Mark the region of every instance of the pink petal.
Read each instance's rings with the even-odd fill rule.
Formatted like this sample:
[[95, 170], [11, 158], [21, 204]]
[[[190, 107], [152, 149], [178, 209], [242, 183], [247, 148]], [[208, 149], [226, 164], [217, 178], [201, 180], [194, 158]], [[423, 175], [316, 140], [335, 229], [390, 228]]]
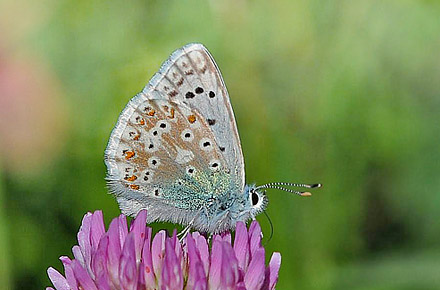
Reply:
[[95, 275], [95, 281], [97, 281], [98, 287], [100, 289], [110, 289], [110, 280], [108, 268], [107, 269], [108, 263], [108, 257], [107, 255], [108, 251], [109, 239], [107, 234], [103, 236], [95, 253], [92, 260], [92, 269]]
[[[205, 290], [209, 289], [207, 287], [207, 283], [206, 278], [201, 278], [199, 279], [198, 279], [194, 285], [194, 287], [193, 288], [189, 288], [187, 289], [201, 290]], [[201, 267], [202, 267], [201, 263], [200, 266]], [[244, 290], [246, 290], [245, 288]]]
[[183, 254], [182, 244], [177, 239], [177, 230], [174, 230], [172, 239], [174, 240], [174, 248], [177, 258], [180, 262], [180, 266], [182, 270], [182, 274], [185, 278], [187, 275], [186, 271], [187, 269], [186, 264], [186, 260], [184, 259]]
[[105, 228], [103, 219], [103, 215], [101, 210], [96, 210], [92, 215], [91, 225], [90, 232], [90, 239], [92, 250], [93, 251], [97, 250], [99, 243], [100, 240], [102, 236], [105, 232]]
[[238, 222], [236, 227], [234, 245], [234, 251], [237, 258], [239, 267], [244, 271], [246, 271], [248, 266], [249, 260], [249, 242], [247, 230], [245, 223], [242, 222]]
[[119, 272], [119, 278], [122, 289], [130, 290], [135, 288], [137, 284], [137, 269], [136, 262], [135, 249], [134, 232], [130, 232], [127, 236], [121, 255], [120, 261]]
[[156, 284], [156, 280], [155, 275], [153, 269], [151, 249], [151, 241], [152, 229], [148, 227], [146, 233], [146, 235], [142, 252], [142, 268], [145, 286], [148, 288], [153, 288]]
[[206, 273], [203, 265], [201, 261], [199, 252], [196, 247], [193, 237], [189, 234], [186, 238], [187, 249], [188, 257], [188, 263], [189, 271], [188, 269], [187, 288], [190, 289], [194, 289], [198, 285], [197, 287], [204, 287], [205, 290], [207, 286], [206, 279]]
[[219, 288], [221, 284], [221, 273], [223, 253], [223, 250], [221, 238], [218, 238], [218, 236], [214, 236], [212, 244], [211, 255], [211, 262], [209, 271], [209, 275], [208, 281], [209, 289], [219, 289]]
[[262, 247], [261, 244], [262, 235], [261, 228], [257, 221], [255, 219], [251, 224], [249, 228], [249, 240], [250, 246], [251, 260], [256, 250], [260, 249]]
[[147, 214], [146, 210], [143, 210], [138, 213], [131, 226], [130, 231], [135, 233], [134, 234], [135, 247], [136, 259], [137, 263], [139, 263], [141, 258], [142, 248], [144, 244], [145, 235], [146, 231], [146, 220]]
[[66, 277], [66, 279], [69, 285], [71, 290], [78, 290], [78, 286], [73, 270], [71, 265], [72, 261], [68, 257], [64, 256], [61, 256], [60, 259], [63, 264], [64, 268], [64, 272]]
[[271, 290], [275, 289], [276, 284], [278, 280], [278, 275], [281, 263], [281, 257], [280, 253], [276, 252], [274, 252], [270, 260], [269, 265], [266, 269], [265, 272], [265, 282], [263, 288], [264, 289]]
[[138, 268], [138, 282], [136, 290], [137, 289], [142, 290], [146, 289], [145, 282], [145, 267], [143, 262], [141, 261]]
[[82, 265], [89, 273], [93, 278], [93, 274], [90, 267], [92, 250], [90, 237], [90, 233], [92, 225], [92, 214], [89, 212], [83, 217], [82, 224], [79, 231], [77, 235], [78, 240], [79, 248], [81, 252], [83, 259], [77, 259], [82, 262], [81, 263]]
[[258, 248], [254, 253], [244, 278], [244, 281], [247, 289], [261, 289], [264, 282], [265, 274], [265, 253], [264, 248]]
[[108, 278], [108, 275], [103, 275], [99, 277], [95, 280], [95, 282], [99, 290], [111, 290], [112, 288], [110, 286]]
[[52, 267], [49, 267], [47, 271], [47, 273], [52, 283], [57, 290], [70, 290], [69, 284], [68, 283], [65, 277]]
[[162, 279], [161, 289], [165, 289], [176, 290], [183, 289], [183, 279], [181, 265], [180, 261], [179, 261], [175, 251], [175, 240], [172, 238], [167, 238], [166, 241], [165, 253], [165, 257], [163, 267], [161, 281]]
[[120, 248], [122, 249], [125, 242], [126, 237], [128, 234], [127, 222], [126, 217], [122, 214], [118, 217], [117, 221], [118, 221], [119, 232]]
[[198, 232], [194, 232], [193, 234], [192, 232], [192, 237], [193, 237], [197, 248], [206, 274], [208, 274], [209, 269], [210, 265], [210, 257], [208, 245], [206, 240], [204, 236], [200, 235]]
[[234, 289], [239, 280], [239, 275], [238, 262], [235, 256], [235, 254], [230, 243], [223, 241], [222, 243], [223, 255], [221, 263], [221, 289]]
[[85, 267], [85, 260], [83, 255], [79, 246], [76, 245], [72, 247], [72, 252], [74, 256], [74, 258], [80, 262], [83, 267]]
[[152, 229], [148, 227], [145, 236], [144, 245], [142, 249], [142, 270], [143, 272], [142, 277], [144, 278], [144, 282], [147, 289], [156, 287], [156, 276], [154, 275], [153, 266], [153, 262], [151, 256], [151, 235]]
[[120, 240], [120, 229], [121, 231], [120, 222], [120, 218], [116, 218], [111, 221], [107, 234], [108, 238], [107, 256], [108, 262], [108, 268], [109, 276], [113, 284], [118, 288], [119, 286], [119, 261], [121, 254], [122, 250]]
[[87, 271], [83, 268], [79, 262], [75, 260], [73, 260], [71, 264], [76, 279], [78, 283], [78, 288], [80, 288], [86, 290], [97, 290], [97, 288], [92, 279], [89, 275]]
[[230, 232], [225, 232], [221, 234], [221, 236], [222, 240], [230, 244], [231, 244], [231, 236]]
[[155, 275], [158, 280], [160, 280], [164, 258], [165, 252], [165, 241], [166, 235], [165, 231], [162, 230], [157, 233], [153, 239], [152, 244], [152, 262]]
[[177, 245], [179, 242], [177, 240], [177, 230], [175, 229], [173, 230], [173, 234], [170, 239], [169, 237], [169, 239], [171, 244], [171, 246], [174, 250], [177, 256], [177, 250], [176, 252]]

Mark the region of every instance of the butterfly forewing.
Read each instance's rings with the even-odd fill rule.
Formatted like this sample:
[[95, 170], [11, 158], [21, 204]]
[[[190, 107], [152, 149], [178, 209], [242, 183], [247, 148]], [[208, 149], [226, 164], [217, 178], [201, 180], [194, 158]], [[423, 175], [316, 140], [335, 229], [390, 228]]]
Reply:
[[174, 52], [170, 57], [162, 66], [160, 70], [145, 88], [143, 93], [151, 98], [155, 95], [159, 95], [169, 100], [181, 102], [198, 111], [205, 120], [214, 136], [218, 147], [221, 153], [224, 157], [236, 183], [239, 188], [243, 189], [244, 185], [244, 162], [239, 138], [234, 116], [227, 91], [220, 72], [212, 57], [203, 45], [199, 44], [189, 44]]

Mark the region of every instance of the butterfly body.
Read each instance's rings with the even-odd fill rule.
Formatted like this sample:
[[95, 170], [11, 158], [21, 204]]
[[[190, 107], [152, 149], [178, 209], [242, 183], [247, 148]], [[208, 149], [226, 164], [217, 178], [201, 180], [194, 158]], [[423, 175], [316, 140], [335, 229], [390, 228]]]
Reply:
[[165, 221], [187, 225], [194, 229], [211, 233], [217, 233], [233, 228], [237, 221], [245, 221], [254, 217], [266, 207], [267, 200], [263, 192], [259, 191], [253, 186], [246, 186], [244, 180], [244, 164], [238, 132], [228, 94], [219, 70], [212, 57], [202, 44], [189, 44], [174, 52], [143, 90], [130, 101], [122, 112], [112, 133], [105, 154], [105, 161], [108, 169], [107, 178], [111, 192], [115, 194], [123, 214], [135, 216], [141, 209], [147, 209], [149, 221]]

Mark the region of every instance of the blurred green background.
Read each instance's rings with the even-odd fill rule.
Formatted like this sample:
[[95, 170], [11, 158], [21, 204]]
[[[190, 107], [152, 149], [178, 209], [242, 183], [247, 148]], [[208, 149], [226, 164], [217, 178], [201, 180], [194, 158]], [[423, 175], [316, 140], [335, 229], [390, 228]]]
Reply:
[[[23, 1], [0, 1], [0, 289], [42, 289], [50, 284], [45, 271], [50, 265], [62, 271], [58, 256], [70, 254], [82, 216], [88, 211], [102, 208], [107, 222], [120, 213], [115, 201], [105, 188], [103, 154], [110, 133], [120, 112], [131, 97], [139, 92], [171, 52], [189, 42], [201, 42], [209, 48], [221, 69], [231, 97], [240, 133], [246, 164], [247, 181], [261, 183], [275, 181], [322, 182], [325, 186], [307, 199], [275, 191], [269, 192], [270, 203], [267, 211], [274, 225], [274, 238], [266, 245], [267, 253], [280, 250], [283, 260], [277, 289], [440, 289], [440, 3], [436, 1], [343, 1], [261, 1], [83, 1], [63, 0]], [[271, 230], [263, 214], [259, 219], [267, 238]]]

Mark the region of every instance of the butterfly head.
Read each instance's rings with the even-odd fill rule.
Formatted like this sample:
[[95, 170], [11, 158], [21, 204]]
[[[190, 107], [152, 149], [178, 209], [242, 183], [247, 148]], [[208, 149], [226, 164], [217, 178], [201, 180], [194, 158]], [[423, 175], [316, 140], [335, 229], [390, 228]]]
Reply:
[[252, 185], [248, 185], [245, 189], [246, 207], [244, 207], [248, 209], [250, 217], [253, 218], [260, 213], [267, 207], [268, 201], [265, 190], [257, 187], [258, 186]]
[[283, 187], [286, 186], [290, 186], [310, 188], [318, 188], [322, 186], [321, 184], [302, 184], [279, 182], [269, 183], [258, 186], [254, 185], [247, 185], [245, 188], [244, 200], [242, 201], [243, 205], [243, 210], [248, 216], [248, 218], [253, 218], [260, 213], [267, 207], [268, 201], [266, 194], [266, 189], [276, 189], [284, 191], [306, 197], [311, 196], [311, 193], [307, 191], [298, 191]]
[[323, 186], [320, 184], [300, 184], [290, 183], [278, 182], [274, 183], [268, 183], [260, 186], [252, 185], [245, 185], [244, 194], [236, 196], [235, 199], [229, 201], [229, 205], [226, 207], [223, 200], [217, 212], [222, 214], [228, 211], [231, 225], [234, 225], [236, 221], [244, 221], [255, 218], [260, 213], [264, 211], [268, 203], [268, 199], [266, 195], [266, 189], [276, 189], [306, 197], [311, 195], [311, 193], [307, 191], [298, 191], [283, 187], [286, 186], [290, 186], [310, 188], [317, 188]]

